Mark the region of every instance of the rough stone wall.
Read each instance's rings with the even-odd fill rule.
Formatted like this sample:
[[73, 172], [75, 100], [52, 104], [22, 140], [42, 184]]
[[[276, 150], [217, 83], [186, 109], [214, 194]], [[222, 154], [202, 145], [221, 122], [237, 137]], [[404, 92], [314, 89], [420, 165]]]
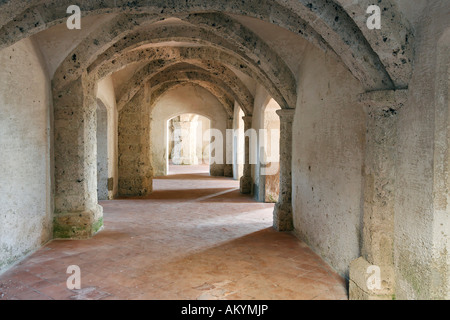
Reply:
[[292, 188], [293, 214], [295, 232], [342, 275], [347, 277], [350, 263], [359, 256], [361, 227], [362, 171], [364, 152], [365, 130], [365, 113], [358, 103], [358, 93], [362, 92], [361, 84], [339, 63], [311, 46], [305, 50], [302, 65], [299, 71], [299, 94], [293, 127]]
[[[444, 33], [450, 29], [450, 9], [447, 1], [428, 1], [415, 27], [416, 33], [415, 62], [413, 74], [409, 89], [409, 99], [399, 117], [399, 149], [397, 168], [398, 189], [396, 195], [395, 220], [395, 237], [396, 295], [398, 299], [412, 299], [449, 298], [449, 244], [448, 240], [450, 227], [449, 223], [448, 192], [448, 107], [444, 102], [448, 97], [445, 80], [441, 76], [446, 64], [448, 68], [449, 37], [445, 38]], [[443, 42], [447, 44], [447, 50]]]
[[[167, 174], [167, 140], [168, 134], [167, 121], [176, 116], [187, 113], [200, 115], [208, 118], [211, 122], [211, 128], [220, 130], [225, 138], [226, 134], [227, 115], [224, 108], [215, 97], [206, 90], [198, 86], [192, 85], [186, 86], [178, 87], [171, 90], [162, 95], [151, 111], [151, 142], [152, 164], [155, 176], [163, 176]], [[224, 164], [212, 164], [210, 170], [212, 175], [223, 175]], [[225, 140], [223, 154], [225, 162]]]
[[152, 182], [153, 172], [151, 164], [151, 150], [153, 146], [150, 141], [150, 113], [149, 109], [144, 102], [144, 95], [141, 91], [119, 112], [119, 196], [146, 196], [152, 192]]
[[51, 183], [53, 175], [51, 149], [52, 135], [51, 122], [52, 116], [50, 83], [44, 63], [39, 51], [31, 39], [25, 39], [6, 49], [0, 51], [0, 167], [1, 176], [0, 193], [1, 197], [0, 206], [0, 273], [7, 268], [51, 239], [52, 231], [53, 199]]

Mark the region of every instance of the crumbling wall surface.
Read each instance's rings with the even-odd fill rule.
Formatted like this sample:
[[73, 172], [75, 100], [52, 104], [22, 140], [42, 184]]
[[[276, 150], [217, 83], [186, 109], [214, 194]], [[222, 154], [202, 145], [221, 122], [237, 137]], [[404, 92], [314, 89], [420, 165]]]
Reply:
[[428, 1], [415, 27], [416, 32], [414, 69], [410, 84], [408, 101], [400, 114], [399, 123], [399, 142], [397, 168], [398, 189], [396, 193], [395, 228], [396, 299], [450, 299], [449, 281], [450, 277], [449, 268], [449, 239], [450, 225], [448, 201], [449, 193], [449, 130], [448, 77], [450, 57], [450, 8], [448, 0]]
[[31, 39], [25, 39], [12, 46], [0, 51], [0, 176], [0, 273], [51, 239], [52, 233], [52, 214], [53, 210], [52, 197], [51, 131], [51, 100], [50, 83], [45, 66], [40, 53]]
[[361, 85], [346, 69], [342, 64], [313, 47], [309, 46], [305, 51], [299, 73], [298, 99], [293, 126], [292, 188], [293, 214], [295, 233], [343, 276], [347, 276], [350, 262], [359, 256], [361, 227], [362, 171], [365, 141], [365, 114], [362, 107], [357, 102], [358, 94], [363, 91]]

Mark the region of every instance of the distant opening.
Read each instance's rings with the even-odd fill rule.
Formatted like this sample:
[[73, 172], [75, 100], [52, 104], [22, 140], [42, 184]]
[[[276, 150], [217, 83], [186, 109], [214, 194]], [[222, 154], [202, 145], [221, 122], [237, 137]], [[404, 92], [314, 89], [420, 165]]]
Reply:
[[233, 178], [238, 181], [243, 175], [244, 166], [245, 160], [245, 130], [244, 126], [245, 126], [243, 118], [244, 116], [244, 112], [240, 106], [236, 105], [235, 109], [234, 120], [234, 128], [236, 132], [233, 137]]
[[167, 145], [167, 170], [168, 174], [192, 173], [205, 173], [210, 171], [211, 147], [210, 149], [211, 139], [210, 133], [211, 125], [211, 121], [207, 118], [203, 116], [195, 114], [183, 114], [167, 121], [167, 130], [168, 134]]
[[264, 113], [264, 128], [266, 133], [265, 137], [265, 141], [260, 141], [264, 147], [261, 157], [260, 180], [263, 186], [263, 202], [276, 203], [279, 197], [280, 179], [280, 151], [279, 147], [280, 139], [280, 120], [276, 111], [281, 109], [279, 105], [275, 100], [271, 99], [266, 106]]

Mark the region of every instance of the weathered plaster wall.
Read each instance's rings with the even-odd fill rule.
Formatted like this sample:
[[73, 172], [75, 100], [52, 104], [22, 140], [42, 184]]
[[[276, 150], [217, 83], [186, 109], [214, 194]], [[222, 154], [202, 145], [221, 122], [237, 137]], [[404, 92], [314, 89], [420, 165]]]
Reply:
[[444, 32], [450, 28], [450, 8], [447, 1], [429, 1], [416, 25], [415, 59], [413, 76], [409, 86], [409, 97], [408, 102], [399, 115], [399, 139], [397, 171], [398, 188], [396, 196], [395, 227], [396, 294], [398, 299], [412, 299], [449, 298], [449, 241], [448, 174], [448, 145], [449, 141], [448, 118], [448, 85], [442, 76], [448, 69], [450, 38], [444, 36]]
[[296, 234], [308, 244], [342, 275], [347, 275], [350, 262], [359, 256], [361, 224], [362, 170], [364, 150], [364, 140], [365, 116], [363, 110], [356, 102], [358, 93], [363, 92], [360, 83], [339, 63], [310, 45], [305, 51], [299, 73], [298, 101], [293, 125], [292, 192], [294, 225]]
[[[154, 172], [154, 176], [162, 176], [167, 174], [167, 144], [168, 130], [167, 121], [178, 115], [189, 113], [196, 114], [206, 117], [211, 120], [211, 128], [219, 130], [225, 139], [226, 133], [227, 115], [224, 108], [214, 96], [205, 89], [195, 85], [188, 85], [177, 87], [166, 92], [158, 101], [154, 106], [151, 115], [151, 122], [150, 126], [152, 165]], [[223, 174], [223, 164], [222, 165], [211, 165], [211, 173], [218, 175]], [[225, 163], [225, 142], [224, 140], [223, 161]]]
[[52, 136], [51, 122], [52, 116], [50, 83], [45, 64], [38, 48], [32, 40], [28, 39], [19, 42], [12, 46], [0, 51], [0, 170], [1, 174], [0, 193], [1, 197], [0, 206], [0, 272], [26, 255], [34, 251], [52, 238], [52, 232], [53, 199], [52, 194], [52, 158], [51, 154]]

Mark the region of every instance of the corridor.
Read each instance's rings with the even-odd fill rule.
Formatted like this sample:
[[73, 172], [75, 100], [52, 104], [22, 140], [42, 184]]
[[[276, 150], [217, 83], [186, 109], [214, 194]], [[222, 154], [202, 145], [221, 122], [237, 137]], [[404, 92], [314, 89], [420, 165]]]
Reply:
[[[305, 245], [290, 233], [277, 233], [272, 228], [273, 204], [258, 203], [249, 196], [240, 194], [238, 181], [222, 177], [209, 177], [208, 166], [171, 166], [170, 175], [154, 179], [154, 192], [145, 199], [122, 199], [100, 202], [104, 209], [104, 229], [90, 240], [52, 241], [11, 269], [0, 277], [0, 299], [115, 300], [212, 300], [216, 299], [239, 300], [326, 300], [347, 299], [346, 282]], [[68, 290], [66, 284], [69, 275], [65, 272], [70, 265], [79, 266], [81, 271], [81, 290]]]

